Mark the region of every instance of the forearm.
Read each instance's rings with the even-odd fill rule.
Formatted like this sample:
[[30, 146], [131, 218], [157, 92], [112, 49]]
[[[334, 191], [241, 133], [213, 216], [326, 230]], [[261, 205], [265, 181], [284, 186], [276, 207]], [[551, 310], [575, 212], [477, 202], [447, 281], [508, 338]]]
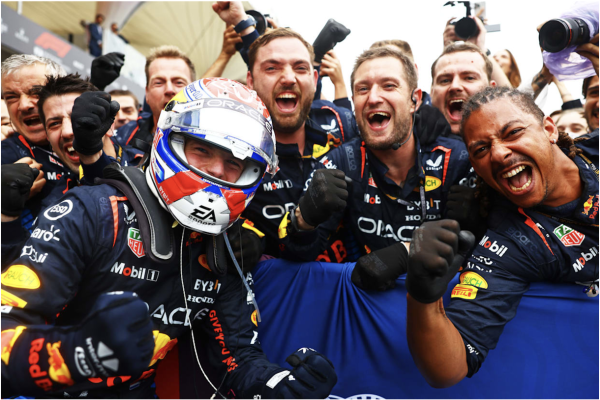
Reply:
[[442, 299], [430, 304], [424, 304], [415, 300], [407, 294], [407, 339], [410, 351], [416, 365], [421, 373], [432, 387], [439, 388], [449, 387], [459, 382], [466, 376], [468, 372], [465, 347], [461, 335], [444, 313]]
[[573, 100], [573, 97], [564, 83], [555, 78], [553, 81], [560, 93], [562, 100], [563, 104]]
[[231, 55], [224, 53], [220, 53], [220, 54], [213, 64], [209, 68], [203, 75], [202, 78], [221, 77], [227, 65], [231, 58]]
[[335, 91], [335, 100], [339, 99], [348, 98], [347, 90], [344, 82], [342, 81], [343, 82], [334, 83]]
[[533, 97], [535, 101], [541, 92], [552, 79], [552, 76], [547, 76], [542, 69], [539, 73], [535, 75], [533, 79], [531, 85], [534, 93]]

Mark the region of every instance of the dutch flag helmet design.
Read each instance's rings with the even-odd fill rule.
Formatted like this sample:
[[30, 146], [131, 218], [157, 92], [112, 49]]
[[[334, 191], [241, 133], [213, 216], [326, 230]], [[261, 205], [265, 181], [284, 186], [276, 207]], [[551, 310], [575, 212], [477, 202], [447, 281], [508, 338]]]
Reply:
[[[221, 78], [210, 78], [197, 81], [187, 86], [170, 101], [160, 115], [152, 146], [150, 164], [146, 171], [148, 184], [164, 206], [182, 226], [195, 231], [215, 235], [222, 233], [236, 221], [253, 197], [266, 172], [274, 174], [277, 168], [277, 159], [271, 118], [266, 107], [257, 94], [238, 82]], [[218, 155], [224, 163], [210, 162]], [[222, 168], [212, 168], [217, 164]]]

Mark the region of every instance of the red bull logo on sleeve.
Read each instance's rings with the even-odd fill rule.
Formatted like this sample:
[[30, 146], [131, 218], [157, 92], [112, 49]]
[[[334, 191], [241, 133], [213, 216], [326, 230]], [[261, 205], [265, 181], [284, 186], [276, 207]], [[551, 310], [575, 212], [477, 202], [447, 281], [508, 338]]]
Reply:
[[74, 384], [74, 382], [71, 378], [70, 372], [59, 350], [60, 349], [61, 341], [52, 344], [48, 343], [46, 344], [47, 350], [49, 357], [49, 370], [48, 370], [50, 378], [54, 381], [64, 385], [70, 386]]

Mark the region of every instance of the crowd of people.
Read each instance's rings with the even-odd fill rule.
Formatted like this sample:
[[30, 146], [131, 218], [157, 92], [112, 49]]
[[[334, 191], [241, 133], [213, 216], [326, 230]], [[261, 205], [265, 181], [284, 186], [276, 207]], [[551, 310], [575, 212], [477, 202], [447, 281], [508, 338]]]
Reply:
[[[217, 395], [246, 398], [325, 398], [337, 382], [335, 366], [319, 351], [303, 347], [288, 357], [289, 369], [269, 362], [258, 341], [259, 306], [254, 299], [252, 270], [259, 261], [272, 256], [294, 261], [355, 262], [352, 283], [366, 292], [392, 289], [400, 275], [406, 274], [408, 343], [416, 366], [433, 387], [448, 387], [476, 373], [511, 319], [531, 282], [546, 280], [581, 286], [590, 297], [598, 292], [598, 35], [577, 50], [592, 62], [596, 74], [583, 81], [584, 104], [574, 99], [544, 66], [533, 82], [523, 82], [511, 51], [488, 52], [482, 20], [473, 18], [480, 29], [476, 36], [461, 43], [449, 22], [444, 32], [444, 50], [431, 66], [432, 85], [428, 93], [418, 87], [419, 71], [408, 41], [384, 38], [356, 56], [348, 92], [333, 47], [351, 32], [331, 19], [311, 46], [297, 31], [272, 24], [262, 35], [240, 2], [215, 2], [213, 10], [225, 24], [222, 53], [199, 80], [191, 59], [174, 45], [153, 48], [146, 60], [146, 92], [143, 101], [127, 90], [102, 91], [117, 78], [124, 61], [122, 53], [96, 54], [89, 78], [67, 73], [55, 61], [32, 55], [13, 55], [2, 63], [2, 396], [154, 397], [156, 365], [185, 333], [206, 347], [211, 367], [223, 377], [211, 385]], [[551, 81], [562, 91], [563, 109], [546, 117], [533, 99]], [[245, 84], [220, 77], [237, 50], [249, 67]], [[326, 75], [335, 86], [335, 99], [326, 100], [319, 89]], [[451, 289], [447, 285], [460, 272], [460, 283]], [[444, 305], [441, 297], [450, 289], [451, 303]]]

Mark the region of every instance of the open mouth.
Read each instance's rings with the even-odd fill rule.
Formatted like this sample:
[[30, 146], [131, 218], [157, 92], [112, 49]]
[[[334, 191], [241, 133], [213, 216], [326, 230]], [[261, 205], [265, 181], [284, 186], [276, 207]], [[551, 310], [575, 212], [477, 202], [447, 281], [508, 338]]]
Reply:
[[288, 93], [283, 93], [279, 94], [276, 98], [276, 103], [278, 108], [280, 112], [289, 113], [294, 112], [297, 107], [298, 103], [298, 95], [294, 93], [286, 92]]
[[460, 121], [462, 117], [462, 110], [464, 103], [464, 99], [453, 99], [448, 101], [447, 106], [448, 113], [450, 117], [453, 121]]
[[502, 182], [509, 190], [515, 194], [521, 194], [529, 188], [530, 188], [532, 181], [532, 170], [530, 166], [520, 165], [501, 175]]
[[79, 156], [77, 152], [73, 149], [72, 143], [69, 144], [63, 147], [64, 151], [64, 152], [71, 161], [75, 163], [79, 163]]
[[29, 117], [23, 118], [23, 122], [26, 126], [30, 127], [34, 126], [42, 124], [41, 123], [41, 119], [40, 121], [39, 115], [34, 115]]
[[383, 111], [376, 111], [368, 114], [367, 117], [368, 123], [370, 127], [376, 130], [386, 128], [389, 123], [392, 116], [388, 113]]

